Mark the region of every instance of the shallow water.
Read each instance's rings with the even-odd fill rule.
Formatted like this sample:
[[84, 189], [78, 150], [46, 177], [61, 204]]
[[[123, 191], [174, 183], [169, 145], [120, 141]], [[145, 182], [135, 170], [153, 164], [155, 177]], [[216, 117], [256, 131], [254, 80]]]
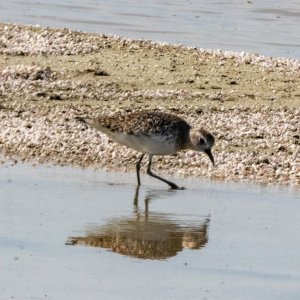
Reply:
[[197, 299], [300, 299], [300, 243], [299, 226], [300, 194], [285, 187], [276, 188], [258, 185], [232, 184], [188, 179], [171, 178], [176, 182], [184, 185], [187, 190], [171, 191], [163, 184], [154, 179], [143, 175], [143, 185], [138, 192], [135, 186], [135, 174], [122, 174], [69, 168], [20, 165], [10, 167], [0, 166], [1, 199], [0, 204], [0, 281], [1, 299]]
[[53, 27], [66, 27], [78, 30], [118, 35], [128, 37], [148, 39], [161, 42], [178, 43], [205, 48], [252, 52], [279, 57], [300, 58], [300, 37], [299, 33], [300, 11], [300, 2], [296, 0], [282, 1], [278, 0], [248, 1], [221, 1], [217, 0], [189, 1], [144, 1], [136, 0], [116, 1], [94, 0], [85, 1], [73, 0], [45, 0], [41, 1], [29, 0], [1, 0], [0, 7], [0, 21], [5, 22], [10, 22], [28, 24], [37, 24]]

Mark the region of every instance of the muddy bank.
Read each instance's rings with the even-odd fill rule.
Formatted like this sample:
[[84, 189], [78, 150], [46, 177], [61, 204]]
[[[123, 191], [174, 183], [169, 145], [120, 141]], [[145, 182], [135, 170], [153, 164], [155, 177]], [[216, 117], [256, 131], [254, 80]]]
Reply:
[[74, 116], [108, 114], [119, 110], [156, 109], [172, 112], [186, 118], [194, 127], [203, 126], [215, 134], [217, 141], [214, 151], [217, 161], [217, 168], [212, 167], [205, 156], [190, 151], [163, 158], [157, 157], [154, 166], [162, 172], [187, 176], [195, 176], [226, 180], [266, 182], [300, 185], [299, 125], [300, 121], [300, 62], [296, 60], [269, 58], [257, 55], [198, 49], [140, 41], [126, 40], [113, 36], [85, 34], [68, 30], [56, 30], [34, 27], [0, 24], [0, 122], [1, 126], [0, 139], [1, 152], [17, 161], [52, 162], [63, 165], [91, 166], [99, 168], [133, 170], [137, 155], [134, 151], [114, 144], [103, 135], [85, 127], [74, 120]]

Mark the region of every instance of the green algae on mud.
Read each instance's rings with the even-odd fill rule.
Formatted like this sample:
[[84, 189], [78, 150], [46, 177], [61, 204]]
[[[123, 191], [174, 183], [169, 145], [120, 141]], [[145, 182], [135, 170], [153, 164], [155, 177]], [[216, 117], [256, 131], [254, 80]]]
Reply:
[[[0, 46], [0, 63], [1, 69], [20, 65], [30, 67], [50, 68], [55, 75], [55, 80], [71, 81], [78, 90], [83, 85], [89, 86], [90, 94], [85, 95], [86, 101], [110, 101], [105, 96], [96, 92], [99, 84], [109, 90], [114, 88], [117, 94], [127, 92], [128, 96], [126, 100], [130, 100], [136, 91], [153, 91], [172, 92], [168, 100], [178, 101], [182, 104], [198, 104], [232, 106], [240, 105], [249, 106], [260, 104], [269, 105], [273, 107], [286, 106], [300, 107], [300, 65], [299, 61], [266, 58], [237, 53], [228, 54], [216, 51], [153, 43], [145, 41], [130, 41], [107, 36], [85, 34], [78, 32], [54, 30], [21, 26], [17, 26], [17, 32], [26, 33], [33, 38], [35, 34], [39, 34], [36, 38], [43, 37], [50, 45], [56, 41], [54, 36], [71, 35], [69, 40], [76, 39], [71, 45], [72, 49], [67, 48], [68, 44], [56, 45], [60, 51], [51, 51], [46, 48], [37, 52], [38, 40], [29, 41], [32, 45], [27, 47], [27, 52], [14, 51], [12, 46], [6, 42], [9, 31], [11, 40], [12, 31], [2, 29], [13, 25], [1, 25], [2, 39]], [[56, 92], [62, 92], [65, 100], [80, 100], [84, 95], [70, 92], [62, 88]], [[175, 96], [177, 91], [184, 91], [190, 96], [180, 100]], [[145, 94], [141, 100], [152, 103]], [[28, 100], [36, 100], [33, 95], [27, 95]], [[74, 56], [69, 53], [73, 49]], [[41, 97], [47, 99], [47, 94]], [[13, 51], [8, 51], [11, 46]], [[74, 50], [77, 45], [79, 50]]]

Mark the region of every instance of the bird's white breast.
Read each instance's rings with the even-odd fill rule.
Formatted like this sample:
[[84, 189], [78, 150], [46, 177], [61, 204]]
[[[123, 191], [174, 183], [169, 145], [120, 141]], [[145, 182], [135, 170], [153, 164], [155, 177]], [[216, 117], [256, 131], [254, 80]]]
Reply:
[[123, 145], [125, 145], [138, 151], [144, 153], [156, 155], [165, 155], [172, 154], [176, 152], [176, 148], [175, 137], [171, 138], [167, 136], [155, 135], [147, 136], [139, 134], [138, 135], [130, 134], [119, 132], [111, 132], [106, 134], [114, 141]]

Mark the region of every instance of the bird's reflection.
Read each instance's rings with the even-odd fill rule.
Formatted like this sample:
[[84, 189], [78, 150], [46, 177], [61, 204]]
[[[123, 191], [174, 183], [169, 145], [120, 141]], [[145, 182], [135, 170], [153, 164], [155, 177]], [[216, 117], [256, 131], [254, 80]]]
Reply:
[[209, 217], [205, 217], [192, 224], [176, 220], [173, 215], [162, 213], [149, 212], [149, 203], [152, 198], [151, 194], [146, 195], [145, 200], [145, 209], [140, 209], [138, 205], [139, 199], [139, 188], [135, 190], [134, 203], [134, 211], [133, 215], [113, 219], [102, 226], [92, 225], [87, 228], [85, 236], [77, 237], [70, 237], [66, 243], [69, 245], [84, 245], [109, 249], [114, 252], [143, 259], [164, 259], [174, 256], [179, 252], [186, 248], [191, 249], [199, 249], [205, 246], [208, 241], [208, 235]]

